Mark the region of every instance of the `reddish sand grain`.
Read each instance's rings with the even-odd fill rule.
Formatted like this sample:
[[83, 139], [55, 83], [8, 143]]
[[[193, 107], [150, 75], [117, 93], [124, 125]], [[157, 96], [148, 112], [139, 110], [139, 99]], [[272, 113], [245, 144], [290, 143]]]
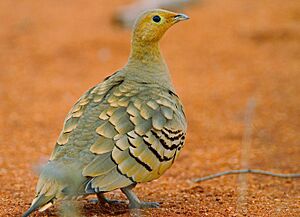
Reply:
[[[300, 216], [300, 180], [291, 180], [255, 175], [245, 175], [246, 188], [241, 194], [238, 176], [228, 176], [196, 184], [189, 182], [194, 178], [229, 169], [239, 169], [241, 165], [241, 147], [244, 130], [243, 118], [248, 100], [253, 97], [257, 103], [253, 121], [253, 135], [248, 157], [248, 167], [286, 173], [300, 173], [300, 27], [300, 1], [264, 0], [206, 0], [184, 11], [192, 18], [187, 22], [178, 24], [167, 33], [161, 43], [162, 48], [170, 68], [177, 91], [184, 103], [189, 125], [187, 141], [180, 157], [171, 169], [157, 181], [139, 185], [135, 190], [142, 200], [162, 202], [161, 208], [140, 211], [145, 216]], [[126, 62], [129, 51], [130, 32], [112, 24], [112, 17], [118, 7], [125, 2], [120, 0], [102, 1], [23, 1], [0, 0], [0, 206], [0, 216], [20, 216], [29, 206], [34, 194], [34, 190], [37, 179], [33, 167], [46, 160], [50, 154], [61, 129], [63, 120], [70, 107], [85, 91], [122, 66]], [[108, 208], [89, 203], [85, 199], [78, 202], [85, 216], [130, 216], [126, 206]], [[44, 213], [36, 213], [32, 216], [57, 216], [57, 206]], [[109, 195], [116, 198], [120, 197], [121, 193], [117, 191]]]

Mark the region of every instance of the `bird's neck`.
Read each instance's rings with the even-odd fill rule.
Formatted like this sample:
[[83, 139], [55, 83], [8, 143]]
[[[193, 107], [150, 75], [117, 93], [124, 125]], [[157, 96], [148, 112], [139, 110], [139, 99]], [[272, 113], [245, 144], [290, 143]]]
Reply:
[[148, 42], [133, 40], [132, 43], [131, 47], [131, 51], [128, 64], [142, 64], [146, 65], [146, 64], [150, 65], [157, 64], [162, 66], [165, 65], [164, 61], [161, 54], [158, 42]]
[[170, 77], [168, 68], [161, 54], [159, 44], [158, 42], [148, 42], [133, 40], [131, 50], [130, 56], [127, 64], [124, 69], [128, 75], [136, 80], [146, 81], [163, 84], [163, 86], [172, 87], [172, 85], [170, 81]]

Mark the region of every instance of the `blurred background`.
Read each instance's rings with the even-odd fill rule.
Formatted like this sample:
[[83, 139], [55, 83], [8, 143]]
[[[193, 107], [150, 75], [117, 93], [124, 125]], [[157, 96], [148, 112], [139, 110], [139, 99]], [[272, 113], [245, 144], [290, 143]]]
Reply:
[[[300, 1], [264, 0], [231, 0], [157, 1], [97, 0], [91, 1], [73, 0], [34, 1], [0, 0], [0, 212], [0, 216], [18, 216], [28, 208], [33, 197], [37, 176], [32, 168], [48, 159], [61, 129], [64, 118], [70, 108], [85, 91], [126, 64], [130, 48], [130, 28], [137, 13], [146, 8], [160, 7], [186, 13], [192, 18], [188, 21], [177, 25], [168, 31], [161, 42], [162, 51], [169, 66], [176, 89], [184, 104], [189, 125], [186, 145], [175, 165], [159, 180], [138, 186], [136, 190], [141, 199], [162, 202], [161, 208], [154, 210], [142, 210], [144, 216], [297, 216], [300, 212], [300, 179], [282, 179], [257, 175], [229, 176], [195, 184], [192, 179], [224, 170], [246, 168], [262, 169], [280, 173], [299, 173], [300, 161]], [[115, 207], [107, 211], [82, 199], [80, 204], [84, 216], [105, 216], [110, 215], [129, 216], [128, 211], [119, 212]], [[52, 208], [39, 216], [57, 216], [56, 209]], [[118, 199], [121, 193], [117, 191], [109, 195]], [[251, 132], [245, 144], [245, 134], [249, 128]], [[253, 116], [247, 118], [248, 109]]]

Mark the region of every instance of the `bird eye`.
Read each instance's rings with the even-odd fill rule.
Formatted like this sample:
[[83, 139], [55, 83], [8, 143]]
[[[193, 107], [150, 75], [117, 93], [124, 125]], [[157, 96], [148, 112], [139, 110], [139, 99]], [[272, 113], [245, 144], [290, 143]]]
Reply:
[[152, 20], [157, 23], [161, 21], [161, 17], [157, 15], [156, 15], [154, 16], [153, 16]]

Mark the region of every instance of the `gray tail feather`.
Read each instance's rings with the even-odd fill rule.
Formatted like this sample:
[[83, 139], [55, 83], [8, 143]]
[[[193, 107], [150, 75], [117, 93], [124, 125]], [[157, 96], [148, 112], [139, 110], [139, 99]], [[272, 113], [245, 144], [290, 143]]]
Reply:
[[27, 217], [33, 212], [39, 208], [45, 205], [53, 200], [53, 197], [46, 197], [43, 193], [43, 195], [38, 196], [38, 198], [32, 203], [30, 208], [21, 216], [23, 217]]

